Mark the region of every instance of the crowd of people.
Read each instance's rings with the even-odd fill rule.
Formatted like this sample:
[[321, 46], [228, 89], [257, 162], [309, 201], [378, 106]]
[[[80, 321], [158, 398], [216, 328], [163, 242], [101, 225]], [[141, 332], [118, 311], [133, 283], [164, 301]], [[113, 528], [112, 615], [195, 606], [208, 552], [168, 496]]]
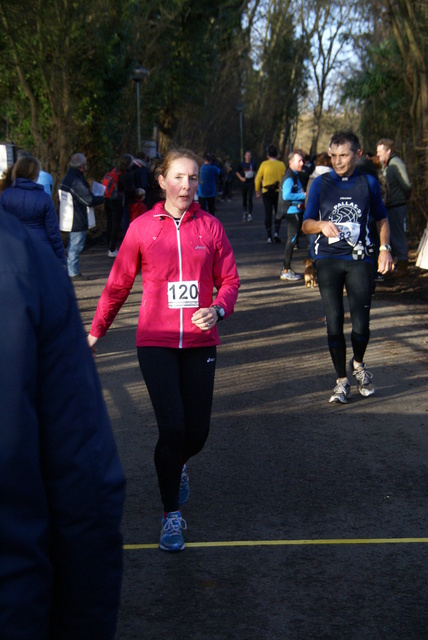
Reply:
[[[70, 637], [113, 638], [119, 600], [122, 559], [121, 523], [125, 483], [93, 360], [98, 340], [105, 336], [137, 279], [141, 277], [142, 294], [136, 336], [137, 358], [157, 421], [158, 438], [153, 455], [162, 505], [159, 548], [170, 553], [185, 549], [183, 532], [187, 525], [181, 510], [190, 493], [188, 461], [203, 449], [209, 434], [219, 333], [216, 325], [233, 313], [240, 284], [233, 249], [215, 212], [217, 198], [230, 199], [232, 177], [238, 178], [242, 193], [242, 222], [253, 221], [253, 195], [263, 199], [268, 244], [280, 243], [281, 220], [286, 219], [287, 231], [281, 281], [297, 281], [302, 277], [291, 269], [292, 255], [301, 231], [309, 237], [308, 261], [315, 270], [326, 317], [327, 343], [337, 380], [328, 402], [347, 404], [353, 377], [362, 398], [374, 395], [373, 377], [363, 361], [370, 337], [370, 308], [376, 274], [382, 277], [394, 270], [394, 257], [401, 272], [407, 270], [406, 209], [411, 187], [406, 168], [389, 139], [378, 140], [377, 157], [365, 155], [354, 132], [344, 131], [332, 135], [328, 151], [310, 159], [299, 149], [288, 155], [288, 167], [277, 157], [277, 148], [270, 144], [258, 169], [248, 149], [235, 172], [227, 157], [223, 172], [209, 152], [202, 159], [187, 149], [172, 150], [150, 165], [144, 154], [124, 154], [98, 185], [88, 183], [86, 157], [76, 152], [59, 186], [59, 221], [52, 197], [52, 183], [36, 157], [23, 152], [3, 178], [0, 188], [0, 273], [9, 277], [0, 278], [2, 350], [11, 366], [2, 370], [0, 386], [0, 419], [2, 492], [0, 546], [2, 585], [0, 589], [0, 626], [7, 637]], [[115, 260], [85, 338], [71, 283], [84, 278], [78, 261], [89, 229], [95, 222], [94, 207], [105, 205], [107, 254]], [[344, 287], [350, 304], [352, 358], [347, 362], [344, 328]], [[24, 616], [20, 614], [26, 601], [44, 603]], [[65, 253], [60, 230], [69, 234]], [[228, 185], [217, 191], [221, 175]]]

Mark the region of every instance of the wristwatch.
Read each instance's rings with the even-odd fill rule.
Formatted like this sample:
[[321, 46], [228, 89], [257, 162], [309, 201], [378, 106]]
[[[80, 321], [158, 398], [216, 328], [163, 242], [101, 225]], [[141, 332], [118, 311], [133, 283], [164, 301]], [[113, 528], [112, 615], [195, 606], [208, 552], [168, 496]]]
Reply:
[[384, 244], [379, 247], [379, 251], [386, 251], [391, 252], [392, 250], [391, 246], [388, 244]]
[[215, 310], [217, 314], [217, 320], [220, 321], [225, 318], [225, 310], [221, 307], [216, 305], [212, 305], [212, 308], [215, 309]]

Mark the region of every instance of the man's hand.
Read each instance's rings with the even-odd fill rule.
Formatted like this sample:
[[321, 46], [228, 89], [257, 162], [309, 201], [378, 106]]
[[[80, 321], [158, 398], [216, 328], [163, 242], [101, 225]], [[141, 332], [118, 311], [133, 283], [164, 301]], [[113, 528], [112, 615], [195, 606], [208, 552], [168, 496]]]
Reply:
[[329, 220], [330, 221], [319, 221], [320, 231], [323, 235], [329, 238], [333, 238], [338, 237], [340, 232], [339, 230], [333, 222]]
[[379, 252], [378, 265], [378, 269], [377, 269], [380, 274], [385, 274], [394, 270], [394, 264], [393, 259], [389, 251], [383, 250]]

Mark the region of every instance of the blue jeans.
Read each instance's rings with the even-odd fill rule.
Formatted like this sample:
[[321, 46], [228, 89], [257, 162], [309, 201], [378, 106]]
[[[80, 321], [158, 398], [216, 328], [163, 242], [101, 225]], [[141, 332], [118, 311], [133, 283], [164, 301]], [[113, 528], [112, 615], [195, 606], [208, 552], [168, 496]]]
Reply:
[[67, 250], [67, 268], [68, 274], [71, 278], [80, 274], [79, 267], [79, 255], [82, 251], [84, 247], [87, 231], [80, 231], [76, 232], [69, 232], [69, 242]]

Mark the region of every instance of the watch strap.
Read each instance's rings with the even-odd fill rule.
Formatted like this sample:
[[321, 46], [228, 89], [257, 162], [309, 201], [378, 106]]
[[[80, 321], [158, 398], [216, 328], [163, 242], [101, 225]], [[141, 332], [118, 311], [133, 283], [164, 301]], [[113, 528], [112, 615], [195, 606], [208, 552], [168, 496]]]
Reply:
[[223, 308], [216, 305], [212, 305], [212, 308], [215, 309], [217, 316], [217, 320], [220, 321], [224, 319], [225, 312]]

